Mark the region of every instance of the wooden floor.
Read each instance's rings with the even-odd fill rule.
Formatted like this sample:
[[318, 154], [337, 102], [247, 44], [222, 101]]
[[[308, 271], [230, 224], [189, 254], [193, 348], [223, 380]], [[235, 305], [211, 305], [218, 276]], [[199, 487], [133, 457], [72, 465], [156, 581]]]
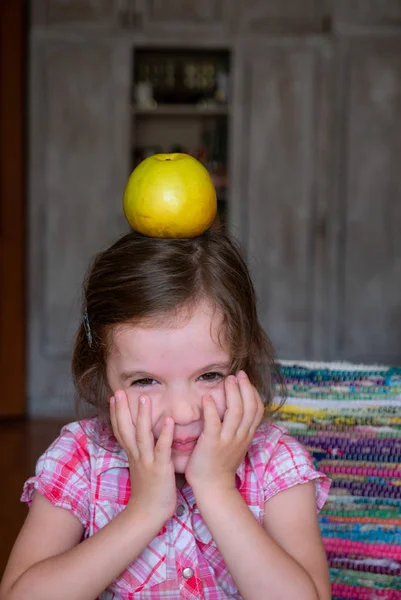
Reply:
[[27, 513], [27, 507], [19, 501], [24, 481], [34, 472], [35, 464], [39, 456], [57, 436], [63, 424], [59, 421], [46, 421], [0, 422], [0, 480], [1, 484], [0, 505], [0, 573], [1, 578], [12, 546]]

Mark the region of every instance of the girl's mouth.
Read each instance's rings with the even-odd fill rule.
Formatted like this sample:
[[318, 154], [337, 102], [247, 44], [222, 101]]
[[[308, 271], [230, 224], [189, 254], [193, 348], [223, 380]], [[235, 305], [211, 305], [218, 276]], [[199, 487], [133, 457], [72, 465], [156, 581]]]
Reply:
[[183, 453], [191, 452], [195, 447], [197, 442], [197, 438], [189, 438], [185, 439], [176, 439], [173, 441], [172, 448], [174, 450]]

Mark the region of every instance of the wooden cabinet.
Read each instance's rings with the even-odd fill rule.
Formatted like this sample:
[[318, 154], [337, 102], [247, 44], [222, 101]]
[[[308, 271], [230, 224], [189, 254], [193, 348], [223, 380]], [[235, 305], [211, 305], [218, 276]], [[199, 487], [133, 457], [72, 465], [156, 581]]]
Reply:
[[325, 307], [325, 284], [327, 261], [323, 246], [327, 240], [322, 239], [321, 224], [325, 217], [328, 168], [331, 139], [331, 95], [332, 51], [324, 42], [287, 42], [285, 43], [250, 43], [242, 48], [234, 106], [237, 113], [235, 122], [233, 146], [231, 225], [247, 249], [248, 261], [252, 267], [262, 322], [270, 334], [281, 358], [308, 358], [321, 353], [321, 324]]
[[338, 356], [366, 362], [376, 361], [401, 364], [401, 175], [401, 39], [392, 40], [354, 41], [348, 44], [344, 60], [346, 91], [344, 111], [344, 131], [342, 165], [342, 186], [339, 216], [341, 220], [341, 261], [339, 289], [340, 315]]
[[401, 39], [371, 41], [365, 38], [336, 42], [322, 40], [298, 42], [293, 38], [280, 42], [247, 44], [242, 48], [234, 106], [236, 111], [233, 146], [233, 187], [230, 223], [245, 245], [254, 274], [262, 321], [282, 358], [344, 360], [401, 364], [401, 338], [399, 331], [401, 315], [401, 183], [399, 166], [401, 162]]
[[[105, 2], [37, 0], [33, 3], [34, 28], [31, 43], [29, 134], [29, 389], [32, 414], [62, 413], [72, 409], [69, 362], [73, 332], [77, 326], [80, 284], [90, 256], [127, 228], [118, 202], [130, 168], [132, 56], [134, 48], [217, 48], [228, 52], [232, 58], [233, 90], [229, 115], [230, 193], [228, 211], [229, 227], [244, 245], [258, 293], [261, 317], [282, 358], [328, 360], [342, 359], [401, 364], [401, 235], [401, 146], [401, 4], [399, 0], [362, 0], [327, 2], [315, 0], [218, 0], [201, 2], [193, 0], [121, 0], [115, 3]], [[115, 26], [104, 36], [104, 27]]]
[[29, 250], [30, 296], [29, 328], [30, 332], [30, 393], [31, 409], [34, 414], [55, 414], [66, 409], [60, 399], [64, 399], [71, 411], [71, 392], [69, 365], [74, 332], [78, 324], [81, 283], [90, 258], [127, 228], [119, 200], [129, 172], [130, 88], [131, 47], [100, 40], [95, 42], [77, 39], [35, 40], [33, 47], [31, 76], [30, 151], [30, 246]]

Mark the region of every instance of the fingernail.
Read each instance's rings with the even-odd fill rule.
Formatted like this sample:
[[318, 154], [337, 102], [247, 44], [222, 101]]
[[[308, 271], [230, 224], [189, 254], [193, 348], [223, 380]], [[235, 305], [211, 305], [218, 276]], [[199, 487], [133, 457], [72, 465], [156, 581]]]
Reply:
[[235, 376], [233, 375], [229, 375], [227, 379], [228, 382], [231, 383], [235, 383], [233, 384], [237, 383], [237, 380]]
[[145, 404], [146, 402], [146, 398], [144, 396], [140, 396], [139, 398], [139, 402], [142, 404]]
[[246, 371], [240, 370], [237, 375], [238, 377], [242, 379], [246, 379], [247, 377], [246, 373], [244, 372]]
[[122, 397], [121, 393], [120, 392], [116, 392], [115, 395], [115, 400], [116, 402], [121, 401]]
[[113, 395], [110, 399], [110, 405], [114, 406], [115, 404], [115, 399]]

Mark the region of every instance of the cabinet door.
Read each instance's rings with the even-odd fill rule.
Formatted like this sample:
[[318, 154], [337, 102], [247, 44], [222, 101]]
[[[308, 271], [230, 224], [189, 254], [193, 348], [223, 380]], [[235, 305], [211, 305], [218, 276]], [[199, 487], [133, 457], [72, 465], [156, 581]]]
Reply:
[[238, 49], [237, 72], [234, 105], [231, 211], [231, 230], [238, 235], [246, 247], [259, 301], [259, 310], [262, 322], [272, 339], [280, 358], [305, 359], [327, 357], [328, 349], [324, 334], [327, 309], [329, 255], [327, 248], [325, 216], [330, 193], [329, 174], [332, 127], [332, 54], [330, 46], [319, 40], [301, 42], [286, 39], [281, 42], [248, 44]]
[[30, 112], [29, 267], [30, 280], [29, 289], [29, 393], [30, 411], [33, 415], [71, 413], [73, 408], [70, 378], [70, 359], [74, 333], [78, 323], [81, 283], [90, 258], [119, 235], [126, 227], [121, 204], [123, 190], [129, 173], [130, 98], [131, 46], [108, 41], [82, 40], [77, 36], [73, 39], [32, 39]]
[[355, 41], [349, 45], [344, 60], [345, 108], [345, 132], [343, 165], [344, 179], [341, 208], [341, 237], [339, 273], [339, 328], [338, 357], [367, 362], [401, 363], [401, 97], [401, 40], [395, 41]]

